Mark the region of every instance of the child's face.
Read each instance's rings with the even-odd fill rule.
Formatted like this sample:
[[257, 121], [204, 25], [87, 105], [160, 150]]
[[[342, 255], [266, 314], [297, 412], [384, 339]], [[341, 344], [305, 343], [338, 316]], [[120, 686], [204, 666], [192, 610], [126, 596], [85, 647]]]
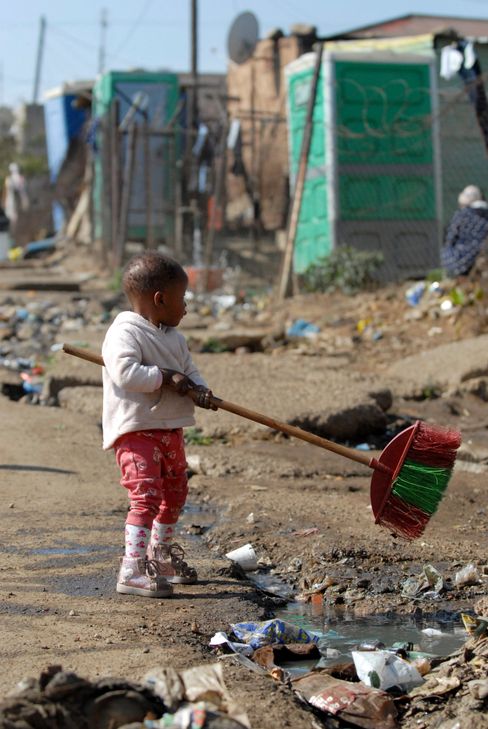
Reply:
[[165, 287], [165, 289], [156, 293], [154, 297], [156, 308], [156, 313], [157, 325], [161, 324], [164, 326], [177, 327], [186, 313], [186, 307], [185, 296], [187, 288], [187, 279], [180, 281], [175, 281]]

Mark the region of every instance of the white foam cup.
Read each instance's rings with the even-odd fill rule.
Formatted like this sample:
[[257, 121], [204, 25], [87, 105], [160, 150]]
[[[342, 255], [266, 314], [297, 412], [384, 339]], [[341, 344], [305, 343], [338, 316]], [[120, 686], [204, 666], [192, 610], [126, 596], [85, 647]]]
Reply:
[[252, 545], [249, 543], [229, 552], [225, 556], [232, 561], [237, 563], [245, 571], [252, 571], [258, 568], [257, 556]]

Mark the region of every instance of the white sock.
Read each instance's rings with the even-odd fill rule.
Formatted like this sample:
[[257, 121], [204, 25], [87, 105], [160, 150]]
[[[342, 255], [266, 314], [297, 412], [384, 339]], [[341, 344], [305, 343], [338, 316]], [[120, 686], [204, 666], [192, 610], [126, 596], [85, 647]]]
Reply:
[[151, 544], [155, 546], [162, 544], [167, 544], [171, 542], [173, 538], [175, 529], [175, 525], [171, 524], [163, 524], [155, 520], [153, 522], [151, 534]]
[[130, 524], [125, 524], [125, 556], [134, 559], [141, 559], [145, 558], [147, 545], [151, 534], [150, 530], [144, 527]]

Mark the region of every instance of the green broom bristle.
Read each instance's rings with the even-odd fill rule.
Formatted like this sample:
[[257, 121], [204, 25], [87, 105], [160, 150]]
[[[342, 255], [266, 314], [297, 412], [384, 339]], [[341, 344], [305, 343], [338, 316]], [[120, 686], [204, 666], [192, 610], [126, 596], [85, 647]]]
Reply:
[[430, 515], [435, 512], [442, 498], [451, 476], [452, 468], [445, 468], [429, 466], [406, 459], [393, 485], [392, 494]]

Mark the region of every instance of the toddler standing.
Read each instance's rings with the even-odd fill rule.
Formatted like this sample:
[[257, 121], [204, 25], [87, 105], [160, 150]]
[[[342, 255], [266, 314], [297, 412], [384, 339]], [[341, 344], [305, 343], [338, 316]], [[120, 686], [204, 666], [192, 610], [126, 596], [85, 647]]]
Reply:
[[198, 392], [197, 405], [210, 409], [212, 394], [192, 361], [185, 338], [176, 328], [186, 312], [185, 297], [188, 281], [185, 271], [177, 262], [155, 251], [148, 251], [132, 258], [123, 272], [123, 289], [133, 310], [120, 313], [107, 331], [102, 348], [104, 362], [103, 377], [103, 448], [114, 450], [121, 473], [121, 483], [127, 490], [130, 503], [125, 529], [125, 554], [121, 561], [116, 592], [159, 598], [172, 595], [172, 583], [194, 583], [197, 579], [196, 571], [185, 562], [183, 549], [173, 541], [176, 523], [186, 500], [188, 489], [183, 434], [183, 427], [194, 424], [194, 403], [186, 394], [190, 388]]

